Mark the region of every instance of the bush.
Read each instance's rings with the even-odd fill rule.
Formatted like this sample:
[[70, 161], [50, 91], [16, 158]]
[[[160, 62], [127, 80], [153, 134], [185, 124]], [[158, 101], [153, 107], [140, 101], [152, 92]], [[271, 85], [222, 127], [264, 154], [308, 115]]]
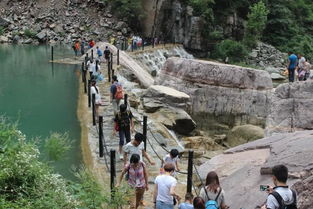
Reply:
[[248, 53], [247, 50], [243, 44], [239, 42], [227, 39], [228, 40], [225, 40], [216, 45], [214, 50], [212, 54], [212, 57], [216, 59], [221, 59], [225, 61], [228, 57], [228, 59], [230, 63], [239, 62], [245, 59], [245, 55], [246, 57]]

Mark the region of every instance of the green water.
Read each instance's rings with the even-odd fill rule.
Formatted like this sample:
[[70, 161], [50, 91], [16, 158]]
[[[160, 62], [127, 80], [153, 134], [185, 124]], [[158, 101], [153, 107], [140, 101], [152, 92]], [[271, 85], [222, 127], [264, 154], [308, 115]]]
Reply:
[[[79, 78], [78, 79], [79, 66], [54, 64], [49, 63], [50, 55], [50, 48], [46, 46], [22, 46], [0, 45], [0, 114], [8, 117], [13, 121], [19, 121], [19, 128], [28, 138], [33, 138], [40, 137], [39, 144], [39, 148], [42, 149], [42, 139], [46, 138], [52, 132], [57, 132], [61, 133], [68, 132], [71, 140], [73, 140], [73, 148], [66, 154], [66, 158], [54, 164], [55, 170], [67, 178], [74, 179], [71, 166], [79, 166], [81, 162], [80, 135], [80, 125], [76, 114], [77, 109]], [[56, 46], [55, 51], [58, 55], [67, 52], [67, 50], [62, 50]]]

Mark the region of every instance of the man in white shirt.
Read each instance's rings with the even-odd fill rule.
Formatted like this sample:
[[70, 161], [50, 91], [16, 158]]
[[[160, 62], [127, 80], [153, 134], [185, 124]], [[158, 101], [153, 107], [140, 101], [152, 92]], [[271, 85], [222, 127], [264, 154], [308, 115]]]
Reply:
[[140, 133], [136, 133], [134, 139], [130, 142], [125, 145], [124, 145], [123, 149], [124, 153], [124, 164], [125, 166], [128, 161], [129, 163], [130, 157], [134, 154], [138, 154], [140, 157], [141, 162], [142, 160], [142, 155], [148, 160], [151, 165], [155, 165], [155, 162], [151, 160], [149, 156], [144, 149], [144, 142], [143, 144], [144, 135]]
[[296, 192], [288, 188], [287, 184], [286, 184], [288, 176], [288, 169], [286, 166], [282, 165], [277, 165], [272, 168], [272, 179], [275, 186], [274, 188], [269, 186], [268, 192], [269, 194], [265, 205], [263, 205], [261, 209], [278, 209], [282, 207], [283, 205], [287, 208], [296, 208], [297, 201], [296, 200]]

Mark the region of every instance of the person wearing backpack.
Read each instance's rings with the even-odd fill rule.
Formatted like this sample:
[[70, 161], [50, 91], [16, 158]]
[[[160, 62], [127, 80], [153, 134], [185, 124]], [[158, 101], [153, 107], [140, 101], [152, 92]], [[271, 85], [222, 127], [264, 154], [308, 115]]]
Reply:
[[115, 121], [114, 119], [115, 125], [114, 124], [113, 136], [118, 130], [119, 136], [119, 147], [120, 159], [123, 159], [123, 155], [122, 150], [124, 143], [124, 138], [126, 139], [126, 143], [130, 142], [131, 138], [131, 131], [133, 131], [134, 127], [134, 125], [132, 119], [132, 113], [129, 111], [127, 111], [127, 107], [125, 104], [121, 104], [120, 107], [120, 112], [118, 112], [115, 116]]
[[119, 187], [119, 186], [122, 181], [125, 174], [127, 175], [127, 178], [128, 184], [134, 191], [134, 193], [130, 199], [130, 209], [137, 209], [140, 204], [140, 202], [143, 198], [145, 190], [148, 191], [149, 187], [148, 186], [148, 174], [146, 169], [146, 165], [140, 160], [140, 156], [137, 154], [132, 154], [130, 160], [129, 164], [126, 165], [122, 171], [121, 175], [120, 176], [119, 181], [116, 186]]
[[275, 187], [268, 186], [268, 190], [267, 191], [269, 194], [267, 198], [266, 204], [261, 207], [261, 209], [297, 209], [297, 202], [296, 193], [295, 191], [290, 189], [287, 184], [288, 174], [288, 169], [286, 166], [282, 165], [277, 165], [272, 168], [272, 179], [275, 186]]
[[104, 56], [106, 61], [108, 62], [108, 61], [110, 57], [111, 52], [110, 51], [108, 47], [109, 46], [106, 46], [104, 52]]
[[116, 115], [118, 111], [118, 109], [121, 99], [123, 99], [124, 95], [123, 94], [123, 89], [122, 85], [118, 82], [117, 77], [115, 74], [112, 78], [113, 82], [110, 88], [111, 95], [110, 98], [111, 101], [113, 106], [114, 115]]
[[205, 187], [204, 187], [200, 190], [200, 194], [199, 196], [204, 200], [206, 209], [227, 209], [228, 207], [225, 203], [225, 195], [224, 191], [220, 186], [219, 179], [217, 173], [213, 171], [212, 171], [207, 174]]

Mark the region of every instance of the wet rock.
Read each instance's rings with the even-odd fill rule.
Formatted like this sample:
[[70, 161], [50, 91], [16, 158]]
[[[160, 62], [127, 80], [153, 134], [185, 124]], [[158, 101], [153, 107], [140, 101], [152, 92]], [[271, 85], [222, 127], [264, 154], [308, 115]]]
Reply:
[[20, 39], [20, 36], [19, 35], [15, 35], [13, 38], [12, 42], [15, 44], [19, 43]]
[[23, 41], [23, 44], [31, 44], [32, 43], [32, 39], [27, 39]]
[[230, 146], [235, 146], [259, 139], [264, 137], [264, 130], [261, 128], [257, 126], [249, 125], [243, 125], [241, 126], [237, 126], [233, 128], [227, 136], [227, 141]]
[[174, 130], [175, 131], [180, 134], [187, 135], [191, 132], [196, 128], [196, 124], [188, 114], [183, 110], [179, 108], [165, 107], [167, 108], [160, 108], [157, 112], [152, 114], [152, 117], [156, 119], [156, 121], [157, 121], [163, 124], [170, 129]]

